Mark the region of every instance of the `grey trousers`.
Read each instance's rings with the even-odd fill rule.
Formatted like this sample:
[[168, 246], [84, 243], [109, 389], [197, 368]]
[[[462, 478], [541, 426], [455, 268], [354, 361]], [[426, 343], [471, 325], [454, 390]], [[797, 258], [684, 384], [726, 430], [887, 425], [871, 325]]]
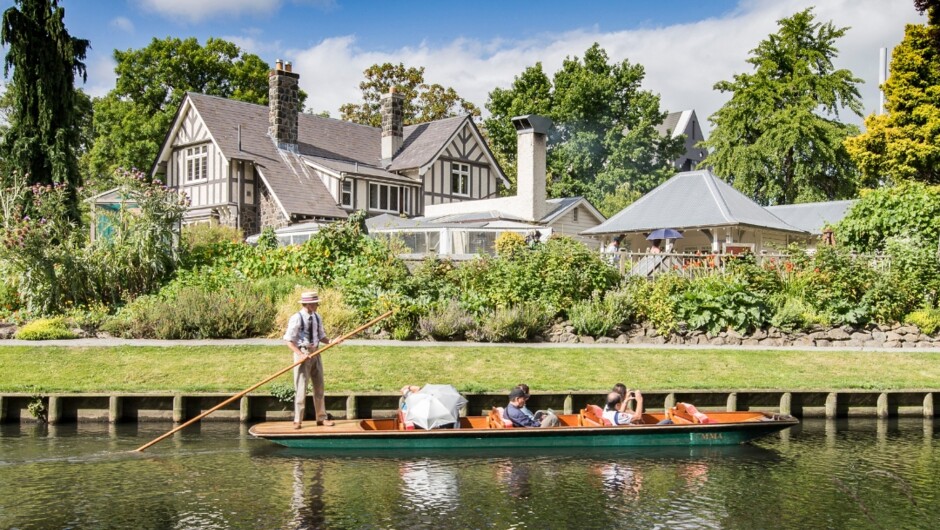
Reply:
[[[295, 392], [295, 409], [294, 422], [299, 423], [303, 421], [305, 409], [306, 390], [309, 383], [313, 385], [313, 398], [317, 421], [322, 421], [327, 419], [324, 394], [324, 380], [322, 360], [319, 355], [293, 368], [293, 372]], [[303, 358], [294, 353], [294, 363]]]

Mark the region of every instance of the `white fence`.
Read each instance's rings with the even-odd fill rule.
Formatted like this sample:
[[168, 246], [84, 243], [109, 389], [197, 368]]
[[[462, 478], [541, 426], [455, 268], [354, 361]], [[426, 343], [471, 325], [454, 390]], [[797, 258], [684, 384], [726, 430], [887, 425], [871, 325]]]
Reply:
[[[601, 257], [619, 269], [621, 274], [647, 277], [667, 273], [679, 274], [691, 278], [723, 273], [729, 260], [739, 258], [740, 254], [665, 253], [603, 252]], [[756, 265], [782, 272], [789, 272], [795, 265], [788, 254], [754, 254]], [[871, 255], [855, 254], [852, 258], [868, 260], [870, 267], [885, 273], [890, 267], [890, 259], [884, 255]]]

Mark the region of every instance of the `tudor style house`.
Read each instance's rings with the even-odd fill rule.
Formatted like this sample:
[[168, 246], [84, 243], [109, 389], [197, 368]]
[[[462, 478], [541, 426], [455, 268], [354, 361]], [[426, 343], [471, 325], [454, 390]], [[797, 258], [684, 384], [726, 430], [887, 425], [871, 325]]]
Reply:
[[509, 183], [469, 115], [403, 127], [402, 96], [393, 91], [381, 99], [382, 128], [376, 128], [300, 112], [298, 74], [291, 71], [291, 64], [279, 61], [269, 75], [269, 106], [264, 106], [194, 93], [185, 95], [150, 173], [190, 196], [191, 206], [184, 216], [184, 223], [216, 222], [241, 228], [247, 234], [254, 234], [268, 226], [277, 228], [304, 222], [339, 220], [356, 210], [364, 210], [370, 215], [387, 214], [423, 216], [428, 205], [446, 204], [496, 196]]

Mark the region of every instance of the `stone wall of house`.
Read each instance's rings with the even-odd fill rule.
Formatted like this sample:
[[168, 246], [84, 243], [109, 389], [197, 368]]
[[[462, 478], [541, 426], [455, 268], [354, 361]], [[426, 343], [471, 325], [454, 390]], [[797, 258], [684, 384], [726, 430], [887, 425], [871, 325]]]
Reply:
[[870, 325], [858, 328], [847, 326], [832, 328], [816, 327], [808, 331], [788, 332], [774, 328], [756, 331], [750, 334], [741, 334], [732, 330], [713, 334], [697, 330], [680, 330], [668, 336], [660, 334], [651, 324], [637, 324], [621, 329], [616, 337], [594, 337], [577, 335], [574, 326], [568, 321], [561, 321], [554, 324], [543, 339], [549, 342], [596, 344], [613, 343], [626, 344], [723, 346], [813, 347], [860, 348], [940, 348], [940, 335], [930, 336], [923, 333], [915, 326], [898, 324], [890, 325]]
[[289, 224], [288, 220], [285, 216], [269, 193], [264, 189], [260, 195], [260, 214], [259, 212], [260, 224], [259, 231], [269, 227], [276, 229], [284, 227]]
[[261, 226], [259, 212], [259, 208], [254, 205], [243, 205], [242, 208], [241, 224], [240, 228], [245, 236], [249, 236], [260, 232]]

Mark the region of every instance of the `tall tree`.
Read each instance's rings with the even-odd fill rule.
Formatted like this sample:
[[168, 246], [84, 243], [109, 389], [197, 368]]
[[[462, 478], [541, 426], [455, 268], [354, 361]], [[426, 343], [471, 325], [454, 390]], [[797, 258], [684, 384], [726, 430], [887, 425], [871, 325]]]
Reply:
[[115, 88], [94, 102], [94, 144], [83, 161], [91, 176], [105, 186], [118, 167], [149, 169], [186, 92], [196, 92], [259, 104], [267, 104], [269, 66], [256, 55], [242, 52], [237, 45], [221, 39], [209, 38], [203, 46], [194, 38], [183, 39], [175, 38], [158, 39], [154, 38], [146, 48], [114, 51], [117, 77]]
[[514, 182], [516, 155], [516, 135], [510, 121], [514, 115], [541, 114], [551, 118], [556, 123], [548, 147], [549, 192], [554, 197], [584, 195], [607, 216], [620, 210], [640, 194], [650, 190], [675, 172], [671, 162], [681, 151], [683, 140], [662, 137], [655, 128], [666, 117], [659, 107], [659, 96], [639, 88], [645, 74], [643, 67], [626, 61], [611, 63], [605, 51], [596, 43], [585, 52], [583, 59], [569, 56], [550, 82], [540, 63], [526, 68], [509, 89], [496, 89], [490, 93], [487, 108], [492, 116], [483, 122], [495, 152]]
[[845, 108], [861, 116], [861, 105], [856, 85], [862, 81], [845, 69], [835, 69], [832, 62], [838, 51], [833, 44], [848, 30], [817, 22], [810, 8], [778, 21], [779, 31], [761, 42], [746, 61], [754, 66], [754, 73], [737, 74], [732, 81], [721, 81], [713, 88], [733, 94], [730, 100], [708, 119], [715, 125], [710, 137], [703, 145], [712, 150], [704, 162], [741, 191], [761, 204], [786, 204], [853, 197], [857, 187], [857, 171], [843, 145], [845, 138], [858, 133], [858, 127], [839, 122], [839, 110]]
[[382, 63], [372, 65], [363, 72], [365, 79], [359, 85], [362, 95], [363, 103], [346, 103], [340, 107], [341, 119], [375, 127], [381, 127], [380, 100], [393, 86], [403, 97], [403, 116], [405, 126], [465, 114], [478, 117], [481, 113], [476, 106], [460, 97], [453, 88], [435, 84], [426, 85], [424, 77], [425, 68], [407, 67], [403, 64]]
[[883, 183], [898, 183], [911, 180], [940, 185], [940, 48], [932, 45], [930, 25], [907, 25], [903, 41], [893, 51], [889, 77], [883, 86], [886, 114], [868, 116], [865, 121], [866, 133], [846, 140], [846, 147], [864, 176], [864, 183], [872, 188]]
[[930, 36], [936, 49], [940, 52], [940, 0], [914, 0], [915, 9], [922, 14], [926, 12], [928, 17], [927, 24], [930, 28]]
[[3, 137], [3, 157], [10, 168], [26, 173], [30, 184], [58, 184], [66, 186], [65, 214], [74, 221], [79, 221], [78, 190], [82, 183], [77, 161], [77, 151], [80, 147], [81, 116], [75, 110], [81, 106], [74, 85], [76, 75], [86, 80], [85, 57], [90, 42], [70, 36], [64, 24], [64, 9], [58, 6], [58, 0], [16, 0], [17, 7], [11, 7], [4, 12], [0, 34], [0, 43], [9, 47], [4, 64], [5, 77], [13, 67], [12, 81], [9, 87], [12, 104], [9, 126]]

